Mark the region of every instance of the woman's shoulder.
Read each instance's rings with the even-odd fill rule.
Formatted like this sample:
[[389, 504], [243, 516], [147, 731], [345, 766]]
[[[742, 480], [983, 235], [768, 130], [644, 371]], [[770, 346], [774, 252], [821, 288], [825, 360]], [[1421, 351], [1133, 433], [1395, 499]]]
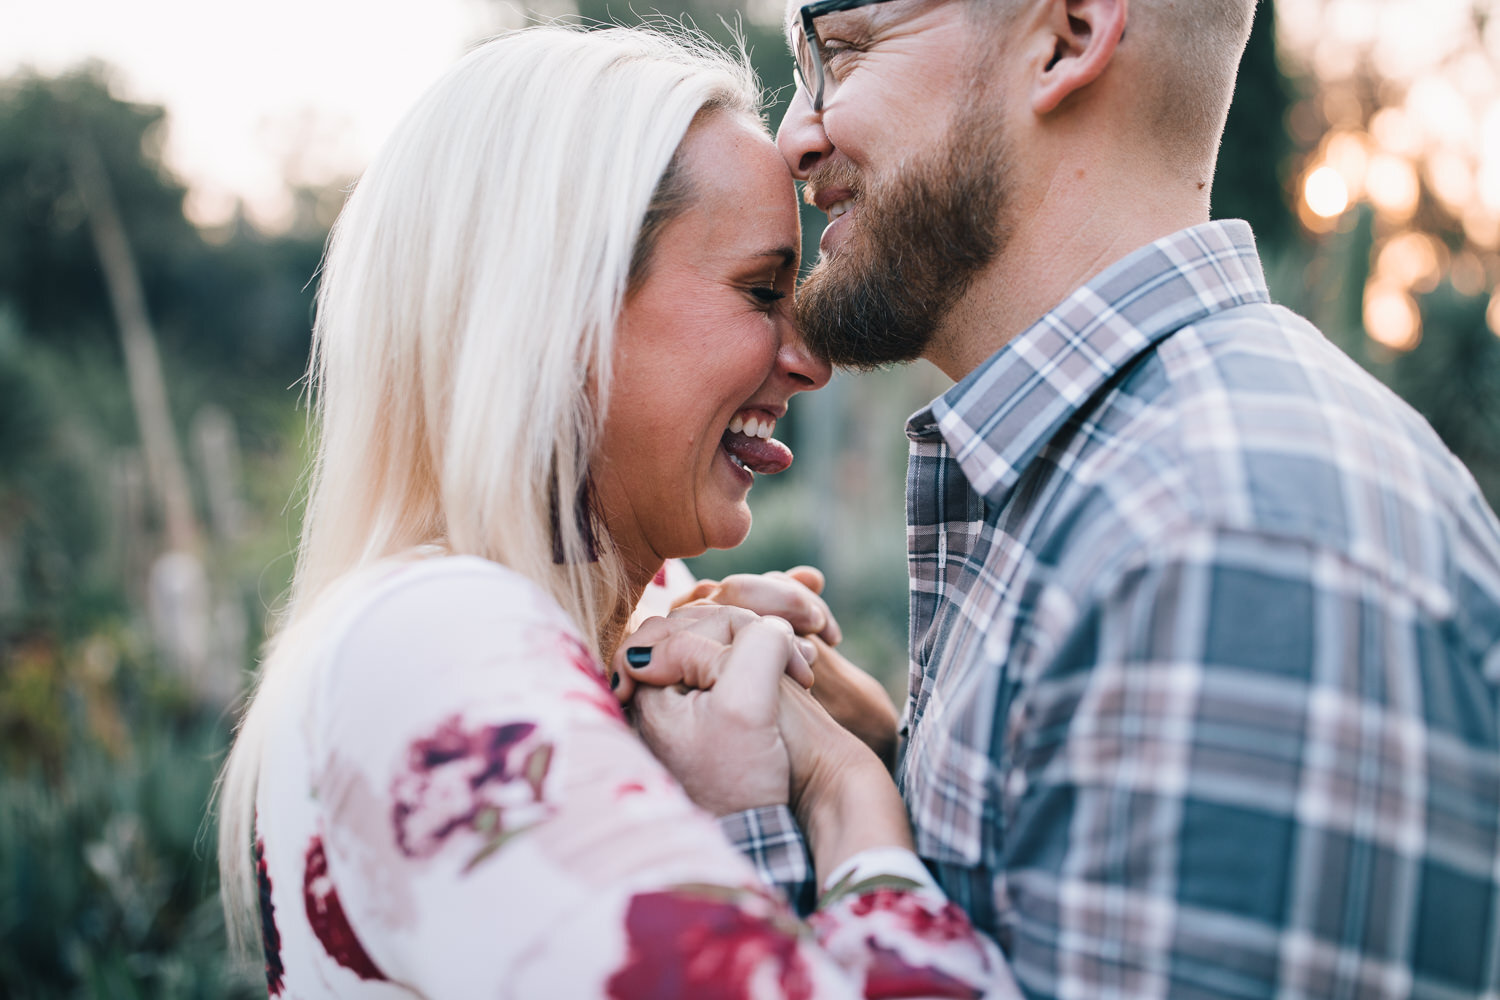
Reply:
[[343, 583], [322, 632], [318, 688], [346, 690], [348, 683], [407, 689], [451, 672], [505, 659], [534, 663], [555, 658], [548, 651], [567, 650], [569, 660], [589, 655], [579, 627], [538, 583], [506, 566], [474, 556], [435, 556], [379, 566]]
[[501, 623], [544, 621], [576, 628], [556, 600], [532, 579], [502, 564], [471, 555], [439, 555], [383, 562], [340, 584], [328, 636], [341, 641], [353, 631], [382, 631], [414, 627], [426, 632], [442, 624], [452, 625], [464, 622], [493, 626]]
[[591, 703], [619, 714], [597, 659], [584, 642], [579, 628], [538, 584], [509, 568], [472, 556], [438, 556], [394, 567], [354, 582], [341, 597], [339, 612], [324, 634], [323, 648], [311, 668], [307, 719], [315, 755], [334, 748], [365, 747], [370, 751], [401, 735], [501, 704], [538, 719], [555, 717], [583, 692]]

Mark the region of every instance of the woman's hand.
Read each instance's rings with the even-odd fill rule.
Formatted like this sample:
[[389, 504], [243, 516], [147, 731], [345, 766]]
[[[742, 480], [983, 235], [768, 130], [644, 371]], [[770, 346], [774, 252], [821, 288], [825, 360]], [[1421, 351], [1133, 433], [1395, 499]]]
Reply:
[[680, 600], [677, 606], [684, 609], [713, 605], [736, 606], [763, 615], [774, 615], [786, 619], [799, 635], [812, 638], [813, 695], [838, 722], [865, 742], [888, 769], [894, 764], [897, 742], [898, 713], [883, 685], [833, 648], [842, 640], [842, 631], [823, 600], [824, 575], [812, 566], [799, 566], [787, 571], [758, 574], [735, 574], [720, 581], [702, 580]]
[[[790, 801], [791, 767], [778, 724], [779, 687], [784, 677], [792, 687], [801, 688], [789, 675], [799, 675], [810, 682], [811, 676], [801, 644], [786, 622], [734, 609], [716, 609], [710, 614], [650, 620], [616, 657], [617, 676], [635, 681], [633, 702], [639, 734], [658, 759], [670, 770], [696, 804], [717, 816]], [[641, 665], [627, 667], [630, 656]], [[649, 650], [649, 661], [639, 653]]]

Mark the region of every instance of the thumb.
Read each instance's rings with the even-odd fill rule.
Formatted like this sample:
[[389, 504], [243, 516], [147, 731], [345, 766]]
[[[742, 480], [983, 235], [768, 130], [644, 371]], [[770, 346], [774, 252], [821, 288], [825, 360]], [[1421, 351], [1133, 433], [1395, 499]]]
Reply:
[[718, 661], [729, 647], [723, 643], [694, 631], [682, 630], [671, 634], [653, 645], [628, 647], [623, 654], [624, 674], [638, 684], [665, 687], [680, 684], [690, 688], [706, 689], [714, 686]]
[[806, 587], [814, 593], [821, 595], [825, 585], [825, 578], [823, 573], [815, 567], [807, 565], [801, 565], [787, 570], [786, 575]]

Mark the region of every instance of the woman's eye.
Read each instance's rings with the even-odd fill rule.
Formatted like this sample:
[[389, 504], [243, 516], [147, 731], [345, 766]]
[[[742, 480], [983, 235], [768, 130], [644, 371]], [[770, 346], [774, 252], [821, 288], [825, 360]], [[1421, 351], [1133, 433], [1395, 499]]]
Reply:
[[787, 293], [768, 286], [752, 286], [749, 291], [756, 301], [764, 305], [769, 306], [785, 298]]

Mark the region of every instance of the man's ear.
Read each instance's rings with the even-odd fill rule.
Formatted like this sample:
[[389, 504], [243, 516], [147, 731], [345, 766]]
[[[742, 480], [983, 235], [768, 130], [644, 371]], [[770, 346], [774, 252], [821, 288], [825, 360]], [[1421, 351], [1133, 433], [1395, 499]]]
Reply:
[[1054, 50], [1032, 90], [1032, 110], [1040, 116], [1055, 110], [1071, 95], [1084, 89], [1101, 75], [1110, 63], [1124, 34], [1129, 0], [1049, 0], [1048, 26], [1051, 31]]

